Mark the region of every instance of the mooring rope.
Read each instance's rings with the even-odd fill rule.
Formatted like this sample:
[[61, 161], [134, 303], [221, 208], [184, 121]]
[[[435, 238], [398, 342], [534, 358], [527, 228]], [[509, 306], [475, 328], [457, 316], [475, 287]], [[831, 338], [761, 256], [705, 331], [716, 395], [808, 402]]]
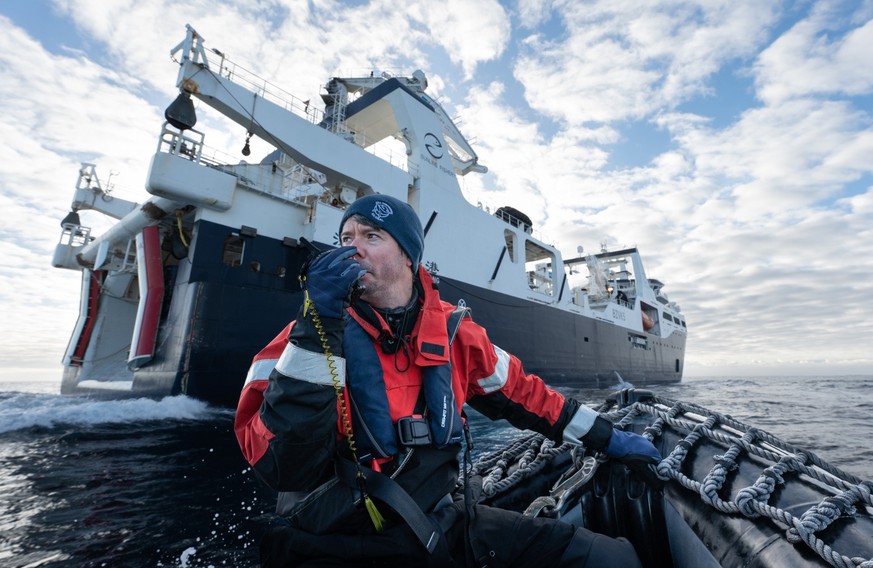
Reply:
[[[470, 474], [482, 476], [482, 492], [485, 497], [490, 497], [508, 490], [523, 480], [534, 475], [543, 469], [551, 460], [572, 448], [572, 444], [566, 443], [556, 446], [554, 442], [538, 434], [532, 434], [515, 441], [501, 451], [482, 457], [473, 464]], [[508, 469], [512, 469], [511, 473], [507, 474]]]
[[[857, 514], [857, 506], [873, 507], [873, 481], [864, 481], [826, 462], [811, 452], [799, 449], [767, 432], [744, 424], [728, 416], [693, 404], [651, 396], [618, 409], [615, 401], [608, 401], [596, 409], [621, 429], [627, 428], [642, 416], [653, 419], [642, 434], [652, 441], [661, 436], [667, 426], [685, 435], [657, 466], [658, 476], [664, 481], [673, 480], [699, 496], [704, 503], [725, 514], [737, 514], [752, 518], [770, 518], [784, 533], [791, 544], [804, 543], [830, 565], [840, 568], [873, 568], [873, 558], [848, 557], [834, 550], [817, 535], [839, 518]], [[569, 443], [558, 446], [537, 433], [516, 440], [500, 451], [481, 457], [472, 467], [472, 473], [483, 477], [483, 494], [488, 497], [507, 491], [518, 483], [542, 470], [548, 462], [572, 447]], [[785, 475], [792, 472], [806, 475], [833, 489], [834, 493], [797, 516], [767, 503], [772, 494], [785, 484]], [[734, 499], [723, 499], [719, 493], [738, 466], [737, 460], [744, 454], [763, 458], [772, 464], [764, 469], [752, 485], [738, 489]], [[699, 482], [681, 471], [690, 450], [703, 440], [711, 440], [727, 448], [724, 454], [713, 456], [715, 464]]]

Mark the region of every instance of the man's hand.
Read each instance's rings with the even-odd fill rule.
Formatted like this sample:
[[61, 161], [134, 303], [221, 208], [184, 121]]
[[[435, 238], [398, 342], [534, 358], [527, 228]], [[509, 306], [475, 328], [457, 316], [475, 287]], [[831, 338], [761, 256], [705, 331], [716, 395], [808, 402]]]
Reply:
[[313, 304], [318, 314], [323, 317], [341, 318], [348, 303], [353, 284], [366, 273], [359, 263], [351, 258], [358, 252], [355, 247], [346, 246], [322, 253], [310, 262], [305, 274], [304, 286], [307, 292], [309, 301]]
[[606, 455], [619, 461], [638, 474], [648, 483], [658, 486], [663, 484], [654, 471], [654, 466], [658, 464], [662, 457], [659, 452], [647, 438], [636, 433], [613, 429], [612, 435], [605, 451]]

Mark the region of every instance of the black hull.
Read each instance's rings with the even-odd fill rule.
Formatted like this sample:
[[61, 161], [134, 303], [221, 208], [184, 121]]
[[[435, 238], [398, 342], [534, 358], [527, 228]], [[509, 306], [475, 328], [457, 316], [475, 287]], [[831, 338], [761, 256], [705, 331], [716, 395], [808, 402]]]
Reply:
[[487, 330], [492, 342], [518, 357], [522, 361], [527, 372], [537, 374], [552, 386], [593, 387], [613, 387], [622, 380], [638, 386], [680, 382], [684, 365], [685, 334], [676, 334], [664, 339], [649, 333], [647, 350], [635, 347], [630, 343], [628, 330], [614, 324], [487, 290], [447, 278], [440, 278], [440, 297], [455, 303], [462, 299], [473, 310], [473, 319]]
[[310, 254], [306, 248], [261, 236], [246, 239], [242, 264], [228, 267], [223, 261], [223, 242], [234, 230], [223, 226], [201, 221], [198, 225], [197, 238], [191, 245], [187, 262], [180, 262], [166, 316], [158, 333], [158, 347], [153, 361], [135, 373], [134, 390], [145, 395], [185, 394], [220, 406], [235, 407], [252, 358], [294, 318], [303, 298], [297, 279], [301, 266]]
[[[167, 295], [153, 361], [134, 373], [134, 393], [149, 396], [184, 394], [222, 406], [235, 406], [253, 356], [294, 318], [303, 299], [296, 276], [310, 251], [295, 243], [261, 236], [245, 238], [245, 252], [238, 266], [225, 265], [223, 253], [224, 241], [235, 230], [217, 224], [200, 221], [188, 254], [177, 266], [165, 266]], [[612, 386], [623, 380], [639, 385], [676, 382], [682, 379], [685, 334], [666, 339], [649, 334], [647, 349], [632, 346], [626, 328], [441, 277], [440, 296], [451, 302], [463, 300], [473, 309], [473, 319], [487, 329], [493, 342], [520, 358], [528, 372], [536, 373], [553, 386]]]

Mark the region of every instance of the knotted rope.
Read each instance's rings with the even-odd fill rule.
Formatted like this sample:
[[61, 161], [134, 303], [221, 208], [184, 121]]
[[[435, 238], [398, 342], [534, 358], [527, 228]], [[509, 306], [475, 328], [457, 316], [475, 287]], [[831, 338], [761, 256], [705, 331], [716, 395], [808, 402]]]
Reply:
[[[650, 440], [658, 439], [668, 427], [685, 434], [656, 468], [659, 477], [665, 481], [672, 480], [696, 494], [711, 507], [725, 514], [736, 514], [751, 518], [769, 518], [784, 532], [787, 540], [796, 545], [803, 543], [830, 565], [840, 568], [873, 568], [873, 558], [849, 557], [834, 550], [817, 535], [839, 518], [858, 514], [858, 508], [873, 507], [873, 481], [864, 481], [827, 463], [811, 452], [799, 449], [765, 431], [748, 426], [728, 416], [693, 404], [654, 397], [616, 409], [608, 401], [597, 410], [622, 430], [642, 418], [652, 420], [642, 433]], [[537, 433], [516, 440], [500, 451], [481, 457], [473, 466], [473, 473], [483, 476], [483, 494], [489, 497], [509, 490], [522, 480], [542, 470], [549, 461], [574, 447], [567, 443], [557, 446]], [[797, 516], [768, 503], [772, 495], [785, 484], [787, 474], [809, 476], [835, 492]], [[738, 489], [733, 500], [720, 494], [730, 477], [738, 468], [737, 460], [744, 454], [759, 457], [772, 464], [764, 469], [752, 485]], [[714, 465], [700, 482], [682, 472], [682, 467], [692, 449], [706, 439], [727, 448], [723, 454], [713, 456]]]

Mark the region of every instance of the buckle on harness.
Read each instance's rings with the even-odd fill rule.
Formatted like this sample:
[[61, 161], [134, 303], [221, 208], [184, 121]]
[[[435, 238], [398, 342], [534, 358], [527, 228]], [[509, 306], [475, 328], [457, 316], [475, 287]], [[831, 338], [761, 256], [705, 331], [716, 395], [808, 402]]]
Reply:
[[405, 446], [417, 446], [432, 445], [432, 440], [430, 430], [426, 420], [422, 415], [413, 415], [400, 418], [397, 422], [397, 431], [400, 443]]

